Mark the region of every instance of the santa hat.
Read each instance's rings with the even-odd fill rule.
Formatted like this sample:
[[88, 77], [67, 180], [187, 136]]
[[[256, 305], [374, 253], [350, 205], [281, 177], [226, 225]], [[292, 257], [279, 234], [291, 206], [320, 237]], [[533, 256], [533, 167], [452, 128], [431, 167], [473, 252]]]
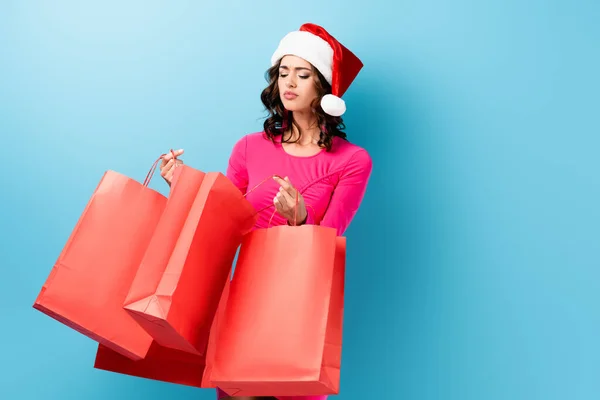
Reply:
[[364, 65], [355, 55], [332, 36], [323, 27], [310, 23], [306, 23], [301, 26], [299, 30], [288, 33], [280, 42], [271, 59], [271, 64], [275, 66], [284, 55], [293, 55], [302, 58], [312, 64], [325, 78], [332, 87], [332, 93], [326, 95], [322, 98], [321, 105], [325, 113], [334, 116], [341, 116], [346, 110], [345, 102], [341, 98]]

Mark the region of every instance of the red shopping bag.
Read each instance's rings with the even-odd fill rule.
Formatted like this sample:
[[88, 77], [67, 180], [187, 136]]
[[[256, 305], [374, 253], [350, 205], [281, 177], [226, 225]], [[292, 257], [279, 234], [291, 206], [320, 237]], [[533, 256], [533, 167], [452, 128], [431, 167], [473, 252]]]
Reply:
[[210, 370], [215, 352], [215, 333], [220, 325], [230, 287], [228, 278], [221, 296], [217, 312], [212, 322], [210, 338], [204, 355], [196, 355], [169, 348], [163, 347], [154, 341], [146, 357], [141, 360], [132, 360], [100, 344], [97, 350], [94, 366], [97, 369], [137, 377], [202, 388], [214, 388], [209, 380]]
[[188, 166], [182, 166], [177, 168], [169, 199], [123, 306], [159, 345], [201, 356], [207, 344], [209, 332], [227, 276], [242, 238], [255, 224], [256, 212], [237, 187], [222, 174], [214, 172], [204, 173]]
[[337, 394], [339, 390], [345, 267], [345, 238], [336, 236], [336, 229], [311, 225], [298, 227], [284, 226], [256, 230], [245, 237], [240, 250], [222, 326], [217, 337], [217, 350], [210, 379], [212, 383], [232, 396], [292, 396]]
[[111, 349], [131, 359], [139, 359], [145, 356], [152, 342], [152, 337], [136, 323], [123, 308], [123, 302], [166, 204], [167, 198], [146, 186], [148, 179], [142, 184], [128, 177], [113, 171], [107, 171], [96, 188], [36, 299], [33, 307]]

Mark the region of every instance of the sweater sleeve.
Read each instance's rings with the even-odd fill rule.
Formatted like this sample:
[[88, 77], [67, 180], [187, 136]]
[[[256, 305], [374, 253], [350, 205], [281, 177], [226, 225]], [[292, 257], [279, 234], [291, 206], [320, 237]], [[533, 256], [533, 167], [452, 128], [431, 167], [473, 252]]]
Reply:
[[248, 172], [246, 166], [247, 135], [235, 143], [230, 156], [226, 173], [227, 178], [232, 181], [235, 186], [239, 188], [242, 193], [246, 193], [248, 186]]
[[372, 159], [366, 150], [362, 149], [353, 154], [341, 175], [339, 181], [334, 190], [329, 205], [320, 225], [335, 228], [339, 236], [344, 234], [351, 221], [357, 212], [364, 197], [372, 169]]

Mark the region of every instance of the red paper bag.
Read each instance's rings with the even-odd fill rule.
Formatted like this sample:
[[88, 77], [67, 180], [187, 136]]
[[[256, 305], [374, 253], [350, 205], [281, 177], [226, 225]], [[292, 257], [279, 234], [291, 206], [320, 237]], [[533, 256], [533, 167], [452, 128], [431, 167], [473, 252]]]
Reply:
[[215, 352], [215, 333], [220, 325], [227, 300], [230, 286], [228, 278], [221, 296], [217, 312], [211, 326], [211, 333], [205, 354], [200, 356], [160, 346], [155, 340], [146, 357], [141, 360], [132, 360], [102, 345], [98, 345], [94, 368], [107, 371], [143, 378], [202, 388], [214, 388], [209, 379], [212, 362]]
[[207, 344], [209, 331], [229, 272], [242, 237], [255, 225], [256, 212], [237, 187], [222, 174], [214, 172], [204, 173], [188, 166], [177, 167], [176, 174], [166, 207], [123, 306], [160, 346], [176, 349], [201, 356]]
[[345, 267], [345, 237], [336, 237], [336, 229], [310, 225], [297, 227], [283, 226], [256, 230], [245, 237], [240, 250], [222, 326], [217, 337], [217, 351], [210, 379], [213, 384], [232, 396], [292, 396], [337, 394], [339, 392]]
[[145, 356], [152, 342], [152, 337], [136, 323], [122, 307], [124, 300], [165, 206], [167, 199], [159, 193], [136, 181], [116, 172], [108, 171], [104, 175], [88, 203], [34, 303], [33, 307], [111, 349], [131, 359], [139, 359]]

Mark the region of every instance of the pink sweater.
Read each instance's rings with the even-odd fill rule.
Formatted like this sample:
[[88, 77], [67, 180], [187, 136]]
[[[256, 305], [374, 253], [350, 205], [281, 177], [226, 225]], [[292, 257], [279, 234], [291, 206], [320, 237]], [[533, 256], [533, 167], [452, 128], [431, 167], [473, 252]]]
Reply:
[[[267, 228], [272, 217], [271, 226], [285, 224], [286, 220], [274, 212], [273, 200], [279, 189], [279, 185], [273, 179], [266, 179], [274, 175], [288, 177], [295, 188], [299, 189], [304, 198], [308, 213], [307, 224], [316, 224], [336, 228], [339, 235], [343, 235], [357, 211], [364, 196], [372, 168], [372, 161], [367, 151], [340, 138], [334, 138], [332, 152], [322, 151], [315, 156], [307, 157], [299, 157], [288, 154], [279, 142], [275, 144], [268, 140], [263, 131], [245, 136], [236, 143], [231, 154], [226, 174], [229, 179], [244, 193], [266, 180], [264, 183], [247, 195], [247, 199], [251, 202], [257, 211], [261, 210], [255, 228]], [[279, 400], [325, 400], [329, 396], [279, 396]], [[226, 394], [217, 388], [218, 399], [225, 398]]]
[[[246, 135], [236, 143], [231, 154], [226, 175], [244, 194], [271, 176], [289, 177], [292, 185], [303, 195], [308, 213], [307, 223], [336, 228], [339, 236], [343, 235], [357, 211], [364, 196], [372, 168], [372, 161], [366, 150], [335, 136], [331, 153], [324, 150], [314, 156], [306, 157], [294, 156], [287, 153], [279, 142], [275, 143], [268, 140], [263, 131]], [[255, 228], [267, 228], [272, 215], [271, 226], [286, 224], [286, 220], [274, 212], [273, 200], [280, 186], [272, 179], [268, 179], [262, 185], [247, 195], [247, 198], [260, 213]]]

